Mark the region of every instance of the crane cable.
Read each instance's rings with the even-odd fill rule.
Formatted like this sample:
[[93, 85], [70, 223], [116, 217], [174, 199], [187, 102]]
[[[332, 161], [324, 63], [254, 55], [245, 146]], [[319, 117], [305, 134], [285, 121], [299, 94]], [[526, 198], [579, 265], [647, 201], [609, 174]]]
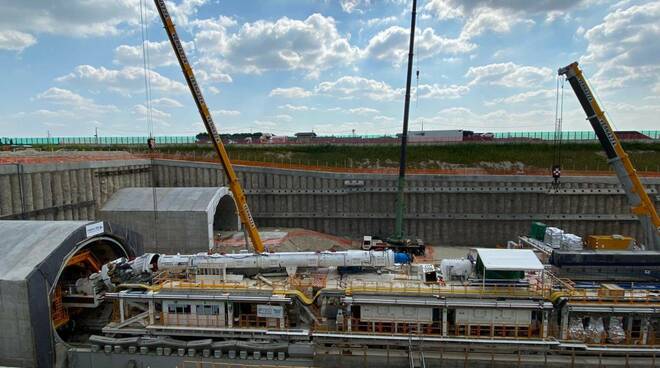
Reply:
[[552, 187], [555, 191], [560, 187], [561, 167], [561, 157], [562, 131], [563, 111], [564, 89], [565, 79], [562, 75], [557, 77], [556, 92], [555, 121], [555, 128], [553, 140], [553, 165], [551, 171], [553, 179]]
[[[148, 29], [146, 0], [142, 0], [139, 1], [140, 8], [140, 16], [143, 60], [145, 95], [145, 99], [146, 117], [149, 139], [153, 139], [153, 133], [154, 127], [153, 120], [152, 97], [150, 74], [150, 59], [148, 43], [149, 41]], [[143, 1], [146, 3], [143, 5]]]
[[[139, 0], [142, 43], [145, 93], [145, 105], [146, 110], [145, 115], [148, 133], [147, 145], [151, 153], [155, 147], [155, 139], [153, 133], [154, 128], [153, 119], [152, 96], [150, 76], [150, 59], [148, 43], [149, 42], [146, 0]], [[151, 168], [153, 212], [153, 224], [152, 228], [153, 232], [154, 247], [157, 253], [159, 248], [157, 224], [158, 220], [157, 191], [157, 178], [155, 174], [153, 154], [151, 157]]]
[[[415, 98], [416, 100], [415, 105], [415, 109], [417, 113], [419, 113], [418, 109], [419, 105], [419, 78], [420, 74], [419, 61], [419, 44], [418, 42], [415, 46], [415, 52], [414, 56], [416, 65], [416, 79]], [[421, 122], [421, 130], [424, 131], [423, 123], [423, 119]]]

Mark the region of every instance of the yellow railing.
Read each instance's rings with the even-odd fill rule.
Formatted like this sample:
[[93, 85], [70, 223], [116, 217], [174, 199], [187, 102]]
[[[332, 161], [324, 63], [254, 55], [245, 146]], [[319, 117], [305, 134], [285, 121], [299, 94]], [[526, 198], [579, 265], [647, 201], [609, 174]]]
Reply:
[[417, 282], [387, 281], [383, 282], [369, 281], [351, 281], [346, 289], [346, 294], [349, 295], [356, 293], [375, 293], [409, 295], [445, 295], [449, 294], [458, 295], [496, 295], [519, 296], [541, 296], [548, 295], [550, 290], [539, 285], [520, 286], [516, 285], [489, 285], [485, 286], [473, 285], [458, 285], [454, 284], [444, 285], [439, 285], [435, 284], [429, 285]]
[[[397, 280], [391, 281], [372, 281], [352, 280], [337, 290], [351, 296], [356, 293], [413, 296], [451, 295], [484, 297], [489, 296], [532, 297], [544, 298], [553, 302], [562, 297], [593, 302], [630, 304], [631, 303], [660, 304], [660, 293], [654, 291], [640, 290], [625, 290], [622, 296], [603, 295], [598, 288], [575, 288], [570, 280], [558, 278], [550, 274], [544, 283], [537, 279], [531, 280], [530, 285], [508, 284], [493, 285], [427, 284], [416, 281]], [[295, 286], [284, 282], [275, 282], [271, 285], [266, 284], [241, 282], [222, 282], [211, 280], [198, 280], [167, 278], [160, 278], [157, 283], [149, 287], [150, 290], [171, 289], [193, 289], [214, 290], [230, 292], [236, 290], [260, 292], [269, 292], [275, 295], [283, 295], [296, 297], [304, 303], [310, 305], [316, 298], [320, 291], [313, 295], [309, 295]]]

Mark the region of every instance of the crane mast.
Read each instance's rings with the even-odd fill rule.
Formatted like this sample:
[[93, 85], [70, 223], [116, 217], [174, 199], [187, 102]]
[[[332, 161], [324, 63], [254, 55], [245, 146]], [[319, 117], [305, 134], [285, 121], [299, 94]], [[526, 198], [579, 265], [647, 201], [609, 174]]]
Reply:
[[200, 115], [215, 149], [219, 156], [226, 176], [229, 182], [229, 186], [237, 205], [239, 215], [242, 223], [246, 229], [250, 239], [256, 252], [261, 253], [264, 251], [264, 246], [247, 203], [245, 195], [241, 185], [230, 161], [229, 157], [218, 133], [209, 110], [206, 104], [199, 86], [194, 75], [192, 68], [188, 60], [168, 11], [164, 0], [154, 0], [157, 9], [171, 44], [175, 53]]
[[649, 250], [660, 250], [660, 220], [654, 204], [649, 197], [629, 157], [622, 147], [607, 118], [597, 101], [576, 61], [569, 65], [558, 70], [558, 74], [566, 77], [586, 114], [589, 121], [608, 158], [608, 162], [614, 170], [625, 192], [631, 206], [631, 210], [640, 220], [645, 238], [645, 244]]

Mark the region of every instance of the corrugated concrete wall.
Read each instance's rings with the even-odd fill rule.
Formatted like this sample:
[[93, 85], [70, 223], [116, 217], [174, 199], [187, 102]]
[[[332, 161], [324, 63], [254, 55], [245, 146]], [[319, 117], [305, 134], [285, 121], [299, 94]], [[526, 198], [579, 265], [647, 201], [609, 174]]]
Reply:
[[[408, 180], [406, 233], [436, 244], [467, 245], [493, 245], [527, 232], [531, 220], [540, 220], [579, 235], [619, 233], [641, 238], [640, 230], [614, 177], [565, 177], [562, 189], [555, 193], [548, 192], [550, 177], [417, 175]], [[367, 234], [388, 236], [393, 229], [396, 176], [370, 174], [339, 174], [247, 167], [236, 167], [238, 175], [246, 190], [253, 214], [259, 226], [303, 227], [338, 235], [359, 236]], [[0, 217], [17, 218], [25, 206], [26, 218], [63, 219], [94, 219], [96, 211], [115, 190], [122, 187], [151, 185], [160, 186], [221, 186], [227, 183], [219, 164], [155, 160], [153, 174], [149, 160], [136, 160], [50, 165], [0, 166]], [[657, 205], [660, 178], [645, 180]]]
[[[626, 199], [615, 177], [567, 177], [563, 179], [563, 187], [557, 192], [549, 192], [550, 177], [510, 176], [472, 176], [416, 175], [408, 179], [406, 201], [406, 230], [408, 234], [436, 244], [467, 245], [494, 245], [527, 233], [532, 220], [539, 220], [580, 235], [620, 233], [641, 238], [640, 227], [630, 212]], [[370, 234], [386, 236], [393, 232], [396, 178], [390, 175], [325, 173], [249, 167], [238, 167], [237, 172], [246, 192], [254, 216], [259, 226], [304, 227], [338, 235], [359, 236]], [[192, 186], [223, 185], [225, 181], [217, 164], [155, 160], [155, 175], [160, 186]], [[644, 180], [657, 204], [660, 179]]]
[[96, 218], [96, 211], [118, 188], [129, 187], [151, 186], [151, 165], [149, 160], [118, 161], [78, 162], [52, 164], [8, 165], [0, 165], [0, 219], [67, 220], [92, 219]]

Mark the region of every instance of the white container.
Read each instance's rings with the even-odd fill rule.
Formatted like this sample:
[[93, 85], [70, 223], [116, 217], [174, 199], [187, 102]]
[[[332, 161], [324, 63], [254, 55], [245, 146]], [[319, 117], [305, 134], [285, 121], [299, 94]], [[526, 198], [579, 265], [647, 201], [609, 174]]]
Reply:
[[472, 271], [472, 262], [467, 259], [443, 259], [440, 264], [440, 269], [443, 276], [446, 280], [457, 279], [465, 280], [471, 275]]

